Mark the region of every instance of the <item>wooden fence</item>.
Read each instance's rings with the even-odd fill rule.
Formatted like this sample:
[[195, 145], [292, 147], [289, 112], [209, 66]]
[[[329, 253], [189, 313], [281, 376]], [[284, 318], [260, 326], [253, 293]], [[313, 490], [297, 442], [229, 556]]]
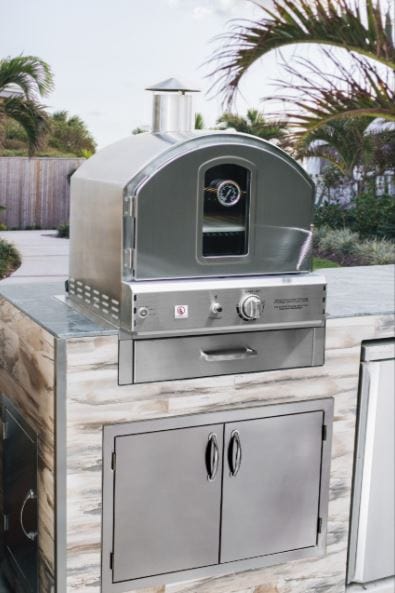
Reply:
[[0, 157], [0, 205], [6, 208], [0, 211], [0, 222], [4, 223], [9, 229], [22, 229], [34, 227], [45, 229], [57, 228], [61, 224], [67, 223], [69, 219], [69, 203], [70, 177], [84, 160], [79, 158], [54, 158]]

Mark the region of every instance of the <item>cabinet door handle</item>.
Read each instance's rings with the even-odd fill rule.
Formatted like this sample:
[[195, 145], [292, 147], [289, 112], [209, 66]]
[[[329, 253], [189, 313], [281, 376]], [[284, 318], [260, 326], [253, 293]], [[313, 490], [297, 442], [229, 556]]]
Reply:
[[249, 347], [243, 348], [238, 348], [218, 350], [213, 350], [209, 351], [201, 350], [201, 355], [204, 360], [208, 362], [222, 362], [229, 361], [242, 360], [257, 356], [257, 351]]
[[33, 501], [37, 500], [37, 497], [35, 493], [31, 488], [26, 495], [21, 507], [20, 514], [20, 524], [22, 531], [26, 538], [32, 541], [34, 541], [37, 537], [37, 531], [35, 532], [28, 532], [25, 528], [23, 520], [24, 511], [27, 504], [30, 500], [34, 500]]
[[228, 452], [228, 461], [230, 470], [230, 474], [233, 478], [237, 475], [240, 469], [242, 457], [242, 452], [240, 436], [239, 432], [235, 429], [231, 434]]
[[206, 451], [206, 458], [207, 476], [209, 481], [214, 481], [217, 474], [219, 462], [219, 449], [218, 444], [217, 437], [215, 433], [210, 433], [208, 440]]

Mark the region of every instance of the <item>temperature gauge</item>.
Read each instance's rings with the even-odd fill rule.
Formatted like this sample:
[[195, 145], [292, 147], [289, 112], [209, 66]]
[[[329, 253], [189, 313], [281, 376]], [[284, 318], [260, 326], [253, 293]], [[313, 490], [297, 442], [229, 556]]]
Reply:
[[235, 181], [231, 180], [224, 180], [218, 184], [217, 189], [217, 197], [219, 202], [224, 206], [228, 207], [233, 206], [239, 202], [241, 195], [241, 189], [239, 185]]

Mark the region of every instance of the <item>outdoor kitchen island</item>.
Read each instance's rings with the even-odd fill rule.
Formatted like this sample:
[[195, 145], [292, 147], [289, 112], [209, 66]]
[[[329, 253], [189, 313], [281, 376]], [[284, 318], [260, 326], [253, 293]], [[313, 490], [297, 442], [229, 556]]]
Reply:
[[[358, 381], [362, 341], [391, 337], [393, 333], [393, 265], [379, 267], [329, 270], [326, 275], [328, 284], [326, 358], [324, 366], [122, 386], [118, 384], [118, 331], [110, 325], [90, 319], [57, 298], [63, 288], [60, 284], [4, 286], [0, 288], [0, 390], [3, 396], [3, 422], [6, 429], [4, 448], [10, 433], [9, 420], [22, 427], [31, 446], [38, 446], [37, 471], [32, 483], [13, 490], [24, 505], [16, 520], [5, 521], [6, 529], [17, 529], [21, 518], [27, 545], [38, 546], [38, 565], [39, 593], [101, 593], [103, 427], [144, 420], [169, 419], [205, 412], [221, 415], [276, 404], [308, 406], [310, 400], [334, 399], [334, 410], [326, 548], [322, 556], [313, 555], [253, 570], [238, 571], [164, 585], [160, 583], [145, 589], [151, 593], [343, 593], [345, 588]], [[14, 591], [35, 591], [33, 586], [14, 584]], [[38, 538], [35, 533], [34, 502], [38, 504]], [[17, 540], [4, 534], [11, 548]], [[141, 585], [126, 590], [128, 591], [145, 590]], [[30, 577], [34, 579], [34, 567], [29, 567]]]

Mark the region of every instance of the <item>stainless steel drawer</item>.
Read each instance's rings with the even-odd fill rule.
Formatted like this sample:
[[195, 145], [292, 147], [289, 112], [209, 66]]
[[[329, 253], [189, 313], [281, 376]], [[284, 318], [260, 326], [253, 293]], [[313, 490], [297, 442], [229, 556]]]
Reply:
[[[120, 365], [132, 365], [133, 375], [132, 382], [138, 383], [219, 375], [322, 365], [324, 354], [324, 328], [314, 328], [211, 335], [176, 338], [141, 340], [134, 341], [130, 353], [132, 360], [127, 360], [121, 350]], [[120, 376], [125, 374], [120, 367]]]

